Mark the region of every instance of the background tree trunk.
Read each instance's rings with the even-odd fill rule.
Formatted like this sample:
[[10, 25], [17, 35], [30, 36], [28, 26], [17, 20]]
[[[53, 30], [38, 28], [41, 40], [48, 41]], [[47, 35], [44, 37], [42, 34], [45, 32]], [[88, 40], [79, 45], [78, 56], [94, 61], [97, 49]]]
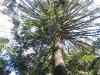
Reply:
[[64, 62], [62, 52], [62, 46], [60, 37], [56, 37], [55, 41], [54, 54], [54, 75], [66, 75], [66, 71]]

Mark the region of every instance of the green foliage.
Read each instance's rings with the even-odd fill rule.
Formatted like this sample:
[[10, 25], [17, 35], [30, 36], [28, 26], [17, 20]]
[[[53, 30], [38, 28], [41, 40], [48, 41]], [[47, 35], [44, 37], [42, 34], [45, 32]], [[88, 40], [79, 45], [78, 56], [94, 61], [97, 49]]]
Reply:
[[9, 6], [11, 8], [14, 4], [12, 2], [8, 4], [8, 8]]
[[70, 75], [74, 75], [72, 74], [79, 75], [98, 75], [97, 72], [98, 68], [97, 67], [97, 62], [99, 62], [99, 60], [96, 60], [96, 61], [95, 65], [94, 63], [95, 67], [91, 69], [89, 68], [94, 65], [92, 65], [94, 61], [93, 55], [96, 54], [90, 50], [81, 50], [77, 53], [76, 51], [71, 52], [71, 55], [69, 55], [65, 52], [63, 53], [65, 57], [64, 58], [66, 64], [67, 74]]
[[6, 70], [7, 62], [7, 61], [1, 58], [0, 59], [0, 75], [9, 75], [11, 71], [10, 70]]
[[3, 45], [7, 43], [6, 40], [7, 39], [0, 38], [0, 45]]
[[33, 25], [33, 20], [27, 20], [29, 21], [25, 21], [24, 24], [25, 26], [31, 28]]
[[0, 68], [4, 68], [6, 64], [6, 61], [1, 58], [0, 59]]
[[13, 23], [15, 26], [16, 27], [20, 25], [20, 20], [13, 18]]
[[50, 8], [51, 9], [48, 9], [47, 13], [50, 14], [49, 17], [51, 16], [51, 18], [56, 18], [56, 15], [54, 9]]
[[0, 39], [0, 48], [4, 48], [5, 44], [7, 44], [7, 39], [1, 38]]
[[8, 50], [9, 54], [12, 56], [18, 56], [18, 49], [14, 49], [12, 50]]
[[[91, 22], [96, 19], [100, 17], [100, 16], [96, 16], [87, 20], [85, 20], [87, 17], [95, 15], [97, 12], [98, 11], [97, 8], [90, 10], [87, 9], [88, 5], [91, 4], [92, 0], [65, 0], [65, 1], [64, 5], [60, 5], [57, 7], [56, 8], [55, 0], [33, 0], [35, 1], [29, 0], [24, 0], [27, 2], [23, 2], [22, 0], [21, 1], [23, 4], [18, 7], [19, 8], [24, 12], [28, 15], [27, 16], [23, 15], [28, 18], [26, 18], [23, 20], [28, 19], [22, 24], [24, 24], [23, 27], [22, 32], [24, 35], [25, 36], [20, 36], [16, 31], [15, 38], [15, 39], [21, 47], [18, 47], [18, 51], [14, 49], [13, 49], [12, 53], [16, 54], [17, 53], [18, 55], [14, 57], [14, 56], [12, 57], [15, 62], [14, 61], [14, 66], [17, 67], [17, 71], [18, 69], [21, 75], [27, 74], [32, 75], [46, 75], [47, 73], [48, 72], [52, 72], [50, 65], [53, 66], [53, 64], [49, 62], [54, 62], [50, 59], [48, 58], [52, 57], [52, 55], [54, 51], [54, 47], [53, 47], [56, 36], [58, 36], [61, 38], [62, 44], [65, 45], [67, 43], [63, 43], [64, 41], [69, 40], [67, 41], [71, 43], [68, 43], [67, 48], [73, 49], [71, 50], [74, 52], [70, 52], [73, 54], [66, 55], [64, 51], [62, 52], [64, 57], [64, 61], [69, 75], [73, 74], [72, 73], [76, 75], [85, 74], [91, 74], [92, 71], [94, 74], [95, 70], [94, 69], [90, 70], [88, 69], [90, 65], [93, 61], [92, 57], [92, 53], [88, 51], [89, 47], [91, 47], [90, 45], [81, 40], [83, 38], [87, 40], [85, 37], [90, 36], [95, 34], [95, 35], [99, 34], [94, 30], [91, 30], [90, 27], [94, 27], [94, 26]], [[22, 54], [30, 48], [34, 49], [33, 50], [33, 53], [25, 56]], [[34, 26], [37, 27], [37, 31], [33, 32], [31, 32], [31, 28]], [[73, 50], [77, 48], [77, 50], [80, 50], [80, 52], [78, 53]], [[81, 52], [81, 47], [83, 50], [86, 50]], [[48, 71], [49, 69], [51, 71]], [[59, 1], [58, 3], [60, 4]], [[96, 24], [95, 27], [97, 26]]]
[[80, 58], [80, 59], [84, 61], [87, 60], [90, 62], [94, 61], [93, 60], [93, 59], [92, 55], [84, 55], [84, 56]]

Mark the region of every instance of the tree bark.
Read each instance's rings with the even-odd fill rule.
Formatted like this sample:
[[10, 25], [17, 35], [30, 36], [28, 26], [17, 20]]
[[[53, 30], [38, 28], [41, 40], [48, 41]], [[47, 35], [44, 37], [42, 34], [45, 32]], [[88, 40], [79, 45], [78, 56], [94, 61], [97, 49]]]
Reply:
[[62, 45], [60, 37], [56, 37], [55, 41], [54, 50], [54, 75], [67, 75], [66, 72], [65, 66], [62, 53]]

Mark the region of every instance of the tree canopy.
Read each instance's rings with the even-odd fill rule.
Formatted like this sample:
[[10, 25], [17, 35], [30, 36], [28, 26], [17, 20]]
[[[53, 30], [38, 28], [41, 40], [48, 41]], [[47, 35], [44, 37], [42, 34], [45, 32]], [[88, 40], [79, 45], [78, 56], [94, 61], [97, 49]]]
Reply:
[[[68, 70], [71, 70], [72, 73], [73, 71], [74, 70], [69, 67], [72, 65], [75, 71], [74, 72], [78, 71], [77, 69], [80, 69], [78, 73], [80, 74], [81, 70], [87, 71], [87, 67], [85, 67], [81, 69], [80, 68], [80, 66], [82, 66], [92, 63], [92, 45], [87, 42], [88, 41], [90, 36], [96, 36], [100, 34], [96, 28], [97, 27], [99, 27], [99, 24], [93, 22], [95, 19], [100, 18], [100, 15], [97, 15], [100, 7], [95, 7], [89, 8], [90, 6], [93, 2], [93, 0], [24, 0], [26, 1], [20, 0], [20, 4], [16, 6], [22, 11], [21, 13], [25, 14], [23, 15], [17, 15], [17, 19], [13, 18], [13, 22], [15, 25], [13, 30], [14, 32], [15, 38], [14, 38], [18, 44], [19, 45], [14, 47], [9, 51], [14, 53], [15, 54], [10, 56], [12, 56], [12, 58], [11, 62], [15, 63], [12, 65], [18, 68], [15, 68], [20, 71], [20, 74], [26, 74], [33, 75], [31, 74], [40, 75], [44, 75], [48, 73], [52, 73], [53, 75], [53, 68], [54, 70], [54, 75], [66, 75], [66, 71], [68, 75]], [[81, 54], [81, 49], [83, 53], [84, 49], [86, 52], [83, 54], [78, 56], [78, 55], [73, 56], [75, 55], [72, 52], [74, 51], [80, 54]], [[29, 54], [24, 55], [25, 50], [26, 52], [31, 51], [31, 53]], [[78, 66], [78, 63], [73, 64], [75, 61], [76, 60], [80, 63]], [[64, 49], [65, 56], [65, 57], [67, 61], [64, 60], [64, 56], [63, 51]], [[18, 16], [22, 18], [20, 19], [23, 21], [18, 20]], [[87, 50], [91, 51], [90, 52], [90, 54], [86, 51]], [[11, 8], [12, 5], [8, 6]], [[61, 74], [57, 74], [61, 72]], [[65, 52], [68, 52], [68, 54], [66, 53]], [[87, 55], [84, 54], [87, 53]], [[72, 57], [70, 56], [73, 55]], [[71, 57], [66, 57], [69, 56]], [[73, 58], [76, 57], [78, 58]], [[72, 60], [67, 60], [70, 59]], [[67, 62], [68, 64], [65, 63]]]

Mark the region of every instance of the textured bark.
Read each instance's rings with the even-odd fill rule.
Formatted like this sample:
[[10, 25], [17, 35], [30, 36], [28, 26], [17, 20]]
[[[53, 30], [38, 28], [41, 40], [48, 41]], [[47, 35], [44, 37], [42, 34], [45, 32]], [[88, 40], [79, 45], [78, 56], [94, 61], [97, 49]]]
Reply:
[[66, 71], [64, 62], [62, 52], [62, 47], [61, 40], [58, 36], [55, 40], [55, 45], [54, 49], [55, 47], [54, 52], [54, 75], [66, 75]]

